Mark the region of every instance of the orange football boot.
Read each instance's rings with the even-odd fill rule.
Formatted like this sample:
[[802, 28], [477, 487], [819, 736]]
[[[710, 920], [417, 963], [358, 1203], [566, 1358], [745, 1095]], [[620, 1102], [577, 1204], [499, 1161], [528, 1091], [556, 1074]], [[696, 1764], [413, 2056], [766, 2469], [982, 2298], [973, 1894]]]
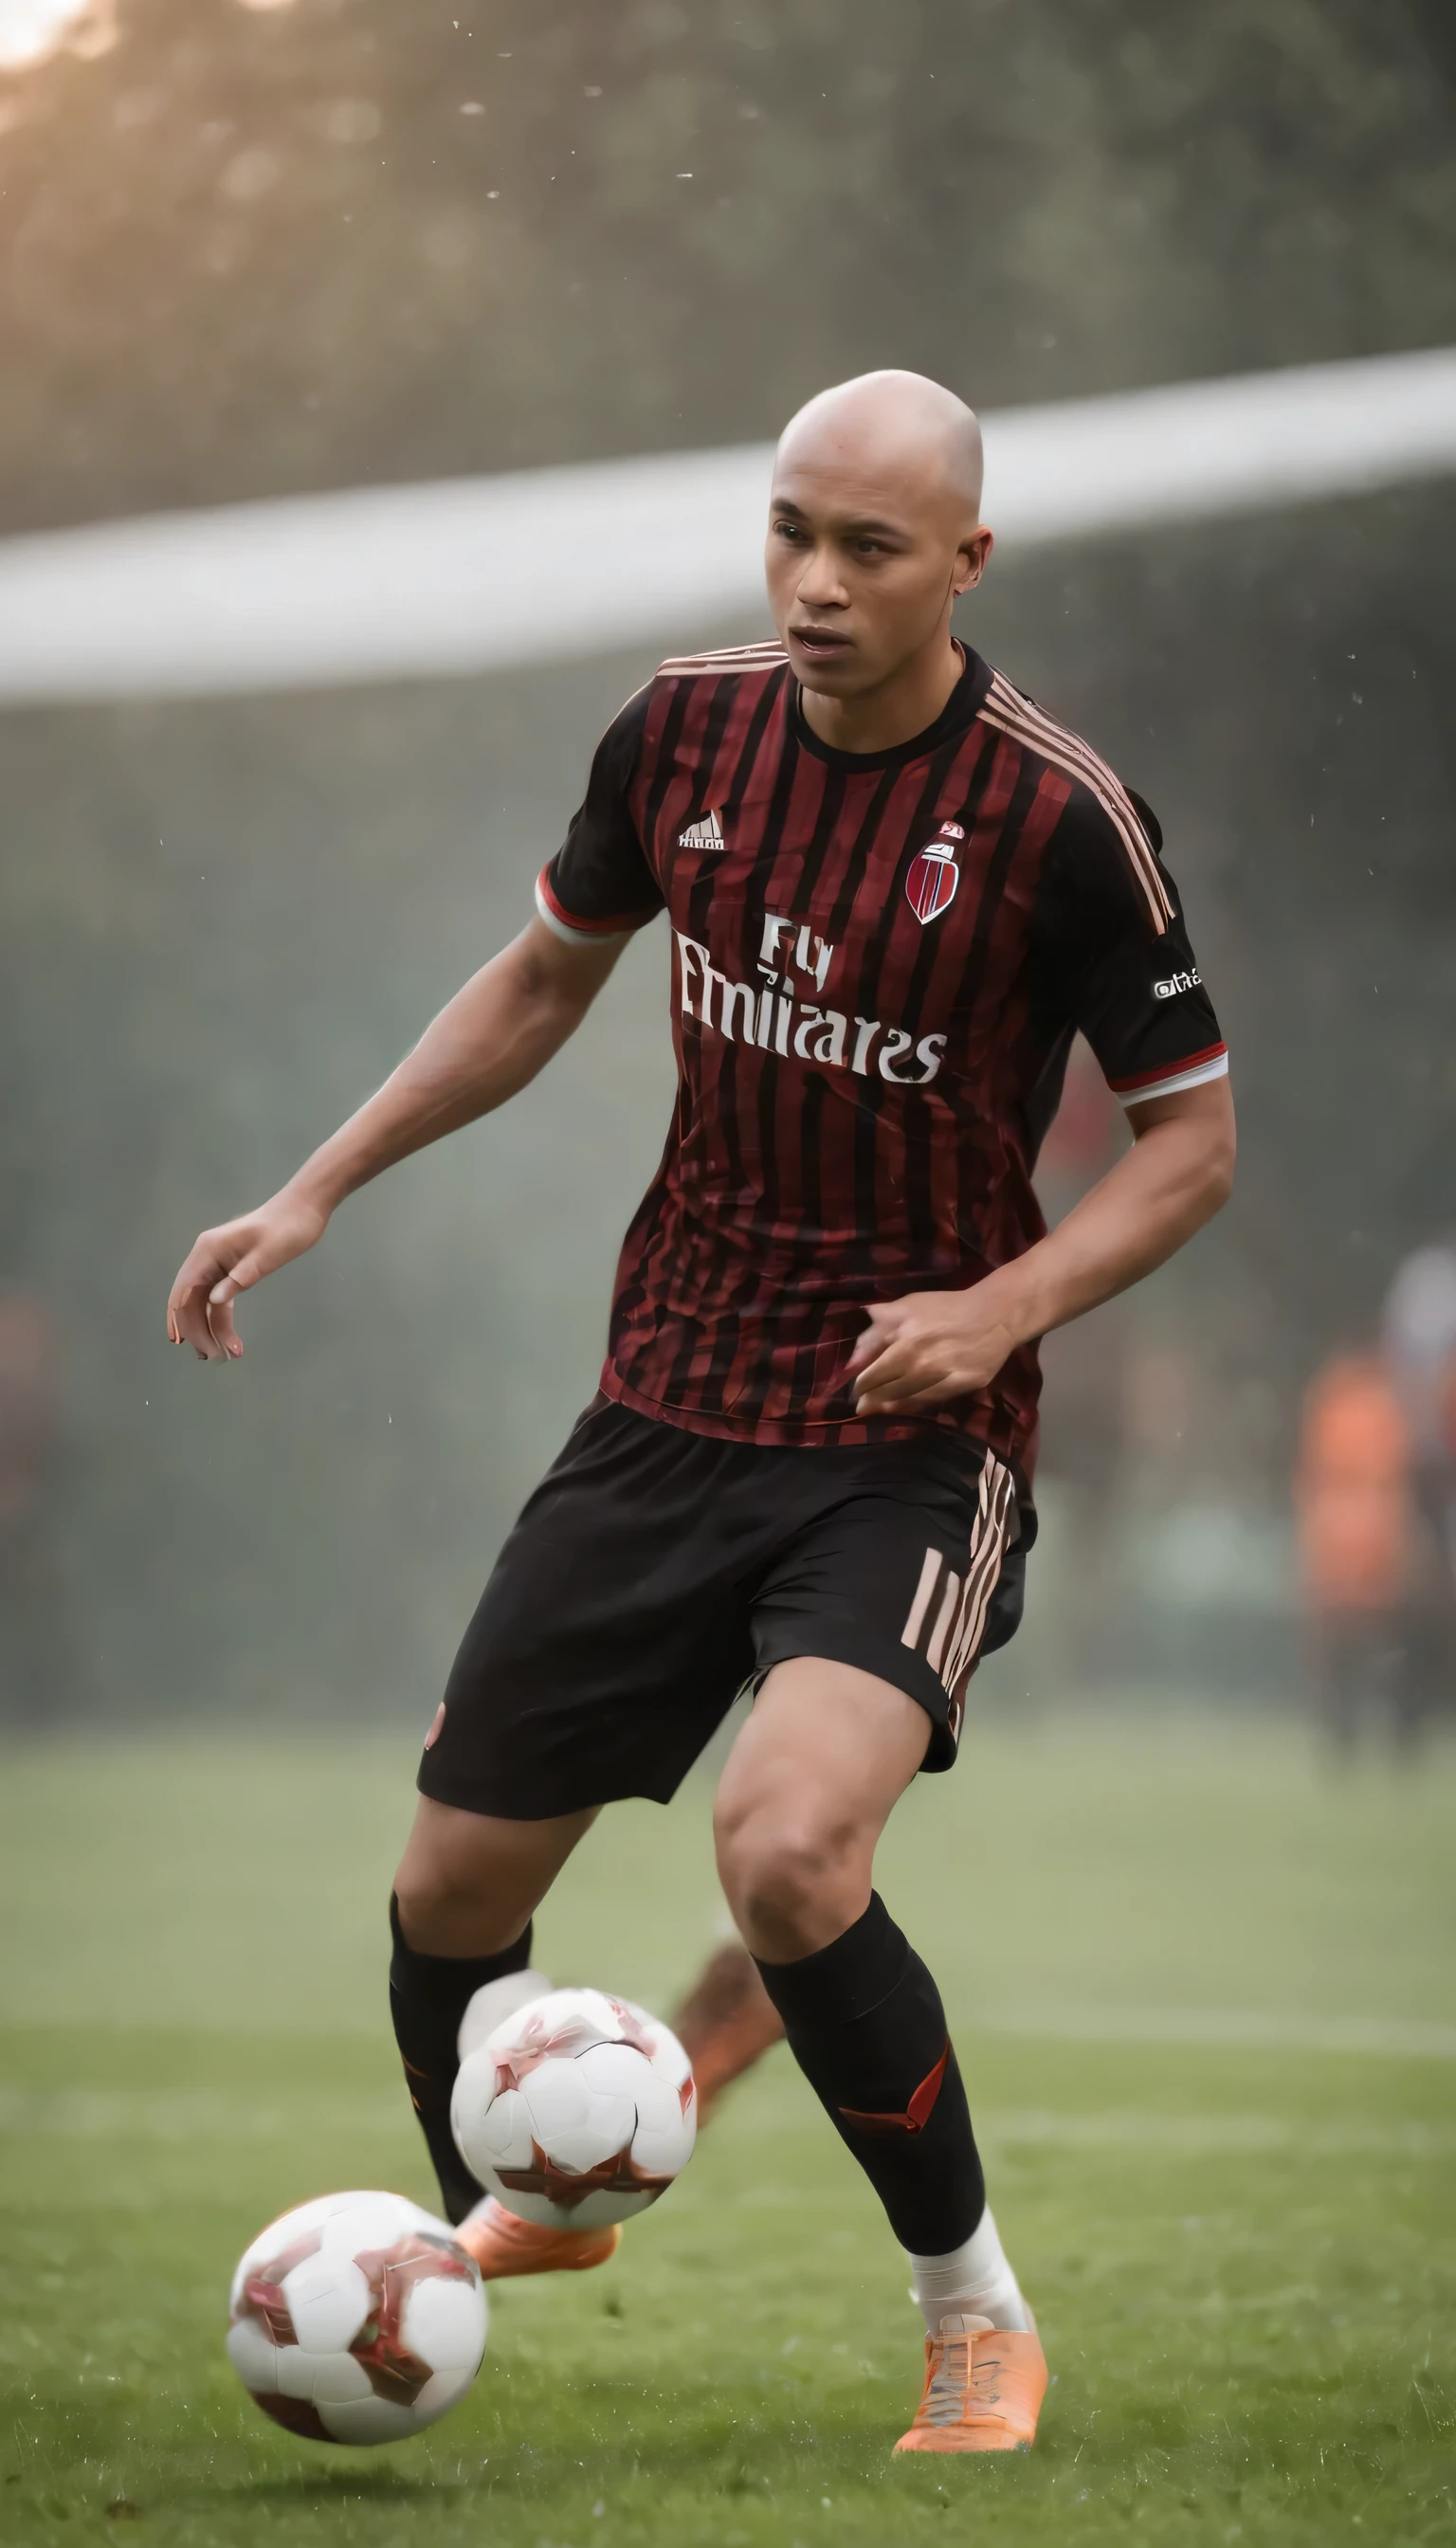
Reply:
[[895, 2446], [896, 2452], [984, 2452], [1029, 2450], [1035, 2438], [1040, 2407], [1047, 2385], [1047, 2367], [1038, 2334], [998, 2330], [984, 2317], [953, 2314], [943, 2319], [940, 2335], [927, 2341], [926, 2385], [913, 2424]]
[[593, 2230], [559, 2230], [526, 2221], [507, 2211], [494, 2196], [486, 2197], [454, 2231], [455, 2240], [474, 2257], [485, 2281], [562, 2270], [585, 2270], [604, 2263], [615, 2253], [622, 2235], [619, 2224]]

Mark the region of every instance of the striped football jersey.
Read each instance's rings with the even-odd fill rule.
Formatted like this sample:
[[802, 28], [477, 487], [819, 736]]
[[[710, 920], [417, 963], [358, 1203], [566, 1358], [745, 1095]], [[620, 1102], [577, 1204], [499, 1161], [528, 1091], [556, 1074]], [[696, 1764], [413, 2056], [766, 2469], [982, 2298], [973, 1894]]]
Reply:
[[922, 1416], [857, 1416], [847, 1361], [873, 1304], [917, 1291], [967, 1286], [1044, 1234], [1031, 1177], [1078, 1029], [1126, 1105], [1194, 1086], [1227, 1070], [1226, 1048], [1186, 932], [1155, 820], [1089, 748], [973, 655], [936, 725], [895, 750], [860, 756], [829, 748], [809, 728], [781, 649], [767, 643], [667, 662], [616, 717], [597, 750], [585, 802], [536, 888], [541, 918], [565, 939], [617, 936], [668, 912], [679, 1096], [661, 1166], [631, 1225], [618, 1266], [602, 1391], [640, 1412], [709, 1434], [781, 1445], [848, 1444], [948, 1430], [1030, 1472], [1040, 1381], [1035, 1346], [1018, 1349], [987, 1390]]

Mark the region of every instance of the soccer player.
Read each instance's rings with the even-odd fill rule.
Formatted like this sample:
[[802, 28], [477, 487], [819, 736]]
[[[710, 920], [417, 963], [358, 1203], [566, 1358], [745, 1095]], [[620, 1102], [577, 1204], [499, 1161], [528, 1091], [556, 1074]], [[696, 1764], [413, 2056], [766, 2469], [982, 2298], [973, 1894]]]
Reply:
[[[882, 371], [821, 394], [790, 421], [776, 452], [766, 546], [775, 641], [668, 661], [619, 713], [596, 750], [584, 803], [536, 886], [536, 918], [452, 1000], [388, 1082], [265, 1206], [199, 1237], [170, 1296], [169, 1334], [208, 1360], [236, 1357], [235, 1298], [319, 1239], [342, 1199], [397, 1160], [501, 1104], [534, 1077], [579, 1023], [632, 934], [668, 912], [679, 1092], [662, 1162], [623, 1244], [599, 1390], [511, 1532], [461, 1646], [418, 1770], [419, 1802], [392, 1902], [395, 2028], [446, 2206], [489, 2274], [600, 2262], [617, 2232], [557, 2233], [514, 2221], [465, 2173], [447, 2120], [463, 2014], [529, 1966], [532, 1913], [599, 1809], [626, 1794], [668, 1800], [745, 1684], [755, 1702], [719, 1781], [714, 1821], [721, 1883], [794, 2054], [905, 2248], [928, 2335], [924, 2397], [900, 2450], [969, 2452], [1029, 2445], [1047, 2375], [1032, 2318], [997, 2234], [939, 1990], [871, 1883], [877, 1835], [914, 1774], [953, 1766], [976, 1659], [1014, 1630], [1030, 1543], [1040, 1335], [1136, 1282], [1187, 1240], [1227, 1197], [1234, 1148], [1225, 1050], [1151, 816], [1087, 746], [951, 635], [952, 605], [980, 581], [989, 553], [976, 419], [951, 393], [915, 375]], [[1129, 1111], [1132, 1146], [1048, 1236], [1030, 1181], [1078, 1029]]]

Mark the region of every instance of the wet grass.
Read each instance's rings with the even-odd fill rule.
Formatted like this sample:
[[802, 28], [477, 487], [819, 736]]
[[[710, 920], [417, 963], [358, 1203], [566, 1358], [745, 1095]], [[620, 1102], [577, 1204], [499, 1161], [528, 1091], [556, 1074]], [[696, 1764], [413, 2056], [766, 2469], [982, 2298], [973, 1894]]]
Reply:
[[[1, 1989], [0, 2196], [6, 2302], [0, 2317], [0, 2535], [7, 2543], [126, 2535], [199, 2548], [234, 2541], [588, 2548], [656, 2541], [749, 2548], [967, 2539], [1277, 2543], [1448, 2540], [1456, 2527], [1456, 2130], [1449, 1834], [1456, 1775], [1444, 1757], [1406, 1777], [1373, 1764], [1331, 1782], [1283, 1730], [1048, 1723], [1035, 1734], [982, 1738], [956, 1777], [917, 1794], [885, 1859], [884, 1888], [945, 1978], [1004, 2232], [1038, 2308], [1054, 2376], [1036, 2453], [1010, 2462], [891, 2464], [918, 2388], [917, 2326], [879, 2216], [780, 2050], [722, 2112], [684, 2179], [600, 2274], [503, 2288], [483, 2372], [467, 2404], [417, 2443], [369, 2454], [309, 2447], [266, 2424], [237, 2387], [220, 2345], [223, 2299], [233, 2258], [266, 2217], [326, 2187], [379, 2182], [431, 2199], [382, 2019], [378, 1896], [408, 1800], [408, 1750], [276, 1743], [9, 1754], [0, 1766], [11, 1960]], [[626, 1809], [599, 1829], [541, 1925], [541, 1955], [561, 1976], [608, 1980], [664, 2006], [711, 1926], [700, 1789], [668, 1816]]]

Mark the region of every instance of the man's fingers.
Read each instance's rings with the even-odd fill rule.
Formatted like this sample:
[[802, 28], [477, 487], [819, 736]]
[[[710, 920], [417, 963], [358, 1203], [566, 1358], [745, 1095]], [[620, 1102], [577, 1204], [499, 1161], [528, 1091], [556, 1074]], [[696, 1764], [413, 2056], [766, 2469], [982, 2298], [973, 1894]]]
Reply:
[[[878, 1390], [888, 1379], [892, 1379], [900, 1367], [901, 1358], [895, 1345], [891, 1343], [883, 1346], [870, 1362], [862, 1366], [855, 1374], [857, 1395], [862, 1397], [868, 1391]], [[856, 1369], [852, 1362], [850, 1367], [853, 1373]]]
[[206, 1321], [212, 1338], [225, 1358], [232, 1359], [240, 1358], [243, 1348], [234, 1326], [229, 1299], [220, 1297], [224, 1288], [219, 1285], [209, 1297], [205, 1305]]
[[887, 1384], [871, 1390], [862, 1390], [857, 1393], [855, 1404], [857, 1413], [880, 1412], [898, 1409], [908, 1404], [913, 1396], [917, 1395], [924, 1384], [915, 1379], [908, 1377], [898, 1383]]
[[969, 1384], [955, 1373], [946, 1343], [930, 1338], [905, 1335], [891, 1341], [880, 1354], [858, 1375], [856, 1382], [856, 1411], [866, 1413], [910, 1410], [963, 1394]]
[[968, 1396], [991, 1379], [1017, 1341], [1006, 1328], [968, 1326], [963, 1299], [924, 1295], [876, 1307], [848, 1363], [857, 1411], [865, 1414], [919, 1410]]
[[966, 1394], [964, 1384], [950, 1377], [919, 1385], [903, 1384], [899, 1389], [859, 1395], [856, 1400], [856, 1413], [864, 1414], [915, 1412]]
[[261, 1279], [263, 1268], [258, 1252], [254, 1250], [239, 1257], [236, 1263], [212, 1286], [209, 1295], [210, 1304], [215, 1307], [230, 1304], [237, 1294], [251, 1288]]
[[203, 1305], [204, 1295], [195, 1284], [185, 1283], [180, 1275], [168, 1302], [168, 1333], [171, 1340], [179, 1344], [190, 1343], [197, 1349], [201, 1349], [201, 1340], [207, 1331]]
[[260, 1280], [264, 1269], [257, 1251], [239, 1257], [232, 1269], [213, 1285], [207, 1296], [205, 1314], [211, 1335], [228, 1359], [241, 1359], [244, 1348], [235, 1328], [231, 1306], [234, 1300]]
[[891, 1339], [871, 1322], [857, 1340], [850, 1356], [848, 1367], [853, 1374], [862, 1370], [883, 1351]]
[[234, 1228], [203, 1233], [187, 1257], [174, 1283], [167, 1310], [167, 1335], [173, 1343], [189, 1343], [204, 1360], [236, 1359], [243, 1350], [230, 1315], [232, 1300], [259, 1280], [264, 1270], [257, 1244], [245, 1244], [242, 1231]]
[[214, 1336], [209, 1323], [206, 1293], [195, 1288], [175, 1300], [169, 1322], [169, 1332], [175, 1326], [175, 1341], [191, 1346], [200, 1359], [211, 1361], [222, 1358], [223, 1349]]
[[914, 1346], [903, 1340], [891, 1344], [855, 1378], [857, 1405], [863, 1405], [866, 1398], [896, 1397], [910, 1390], [924, 1385], [926, 1375]]
[[209, 1231], [199, 1238], [183, 1263], [174, 1282], [168, 1303], [169, 1322], [174, 1320], [185, 1325], [188, 1302], [205, 1295], [228, 1269], [228, 1254]]
[[893, 1345], [899, 1333], [905, 1307], [904, 1303], [888, 1303], [876, 1308], [854, 1345], [848, 1367], [851, 1372], [858, 1372], [867, 1367], [881, 1353]]

